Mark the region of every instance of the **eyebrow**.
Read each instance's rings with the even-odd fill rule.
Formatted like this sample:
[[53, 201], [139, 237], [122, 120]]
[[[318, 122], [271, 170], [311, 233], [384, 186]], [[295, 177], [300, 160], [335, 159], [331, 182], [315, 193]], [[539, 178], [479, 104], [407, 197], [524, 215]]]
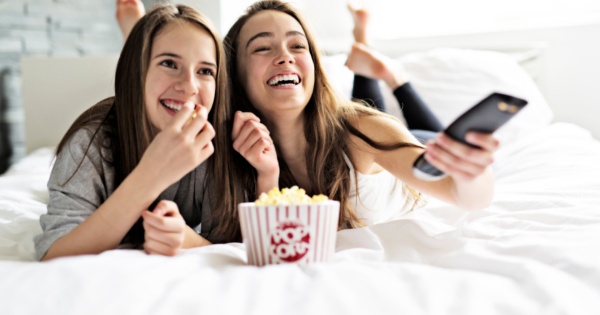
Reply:
[[[252, 41], [259, 38], [270, 37], [274, 37], [274, 34], [271, 32], [260, 32], [249, 39], [246, 45], [246, 48], [250, 45]], [[296, 36], [301, 36], [306, 38], [306, 37], [302, 32], [293, 30], [291, 31], [286, 32], [285, 36], [287, 37]]]
[[[162, 53], [155, 56], [152, 58], [155, 59], [161, 57], [170, 57], [177, 58], [181, 59], [182, 57], [181, 56], [174, 53], [164, 52], [166, 53]], [[215, 68], [217, 68], [217, 65], [214, 63], [206, 61], [203, 61], [199, 63], [201, 64], [214, 67]]]

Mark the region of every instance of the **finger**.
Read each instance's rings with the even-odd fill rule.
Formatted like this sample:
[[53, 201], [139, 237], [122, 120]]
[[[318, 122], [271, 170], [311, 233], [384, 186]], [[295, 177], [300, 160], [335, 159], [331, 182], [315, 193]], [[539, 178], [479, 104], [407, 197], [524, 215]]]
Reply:
[[470, 144], [476, 145], [480, 147], [484, 150], [493, 152], [497, 150], [500, 144], [498, 140], [492, 136], [494, 134], [475, 132], [468, 132], [465, 138]]
[[144, 242], [144, 250], [149, 254], [170, 256], [174, 256], [178, 254], [179, 252], [179, 248], [169, 246], [163, 243], [152, 240], [151, 240]]
[[161, 216], [172, 216], [179, 213], [179, 211], [178, 207], [176, 203], [170, 200], [160, 200], [158, 204], [155, 207], [152, 213]]
[[203, 149], [205, 148], [208, 142], [209, 144], [214, 137], [215, 137], [216, 133], [211, 123], [207, 121], [201, 131], [196, 135], [195, 140], [199, 147]]
[[425, 158], [430, 164], [434, 166], [441, 171], [458, 180], [469, 181], [475, 178], [479, 173], [470, 173], [455, 167], [455, 165], [445, 163], [441, 160], [435, 155], [430, 153], [426, 153]]
[[165, 245], [169, 247], [182, 247], [184, 240], [184, 231], [182, 230], [175, 232], [165, 232], [155, 228], [151, 226], [144, 222], [144, 236], [145, 242], [154, 242], [159, 243]]
[[177, 232], [181, 231], [182, 227], [182, 217], [177, 213], [176, 215], [168, 217], [154, 214], [153, 212], [145, 211], [142, 215], [144, 227], [156, 229], [162, 232]]
[[474, 148], [457, 141], [442, 133], [436, 137], [435, 142], [438, 146], [442, 148], [446, 152], [457, 158], [456, 162], [466, 161], [480, 165], [488, 165], [493, 163], [493, 152], [486, 150], [482, 148]]
[[182, 129], [185, 131], [189, 130], [190, 134], [195, 136], [204, 126], [208, 120], [208, 110], [203, 106], [198, 106], [190, 115]]
[[470, 162], [454, 155], [440, 146], [435, 142], [427, 142], [425, 157], [430, 163], [441, 171], [450, 175], [461, 174], [469, 174], [474, 176], [483, 172], [486, 166]]
[[263, 157], [267, 155], [271, 148], [272, 147], [270, 143], [264, 139], [261, 139], [255, 143], [248, 151], [244, 157], [249, 161], [253, 161], [256, 165], [252, 165], [260, 169], [260, 164], [262, 163]]
[[237, 138], [240, 131], [243, 125], [248, 121], [253, 121], [260, 122], [260, 120], [257, 116], [250, 112], [245, 112], [237, 111], [234, 116], [234, 121], [232, 129], [232, 137], [234, 140]]
[[183, 243], [183, 231], [177, 232], [164, 232], [151, 227], [146, 228], [144, 225], [145, 233], [144, 237], [146, 241], [153, 241], [161, 243], [166, 245], [170, 247], [181, 247]]
[[170, 125], [173, 126], [179, 130], [182, 128], [191, 115], [193, 111], [194, 107], [194, 104], [190, 102], [186, 102], [182, 107], [182, 109], [177, 112], [174, 117]]
[[[263, 147], [272, 143], [271, 139], [268, 134], [265, 134], [264, 131], [259, 130], [255, 130], [247, 137], [245, 142], [241, 144], [241, 145], [237, 150], [242, 156], [246, 156], [246, 155], [250, 150], [254, 151], [258, 150], [256, 147], [257, 145]], [[257, 152], [261, 152], [265, 150], [261, 150]], [[235, 150], [235, 145], [234, 148]]]
[[212, 143], [213, 142], [208, 142], [200, 151], [198, 154], [198, 159], [203, 162], [204, 161], [208, 159], [214, 152], [214, 147]]
[[247, 121], [243, 126], [239, 132], [237, 137], [233, 143], [233, 148], [239, 152], [239, 148], [248, 141], [248, 137], [256, 130], [262, 130], [266, 135], [270, 134], [267, 128], [262, 124], [258, 122], [254, 121]]

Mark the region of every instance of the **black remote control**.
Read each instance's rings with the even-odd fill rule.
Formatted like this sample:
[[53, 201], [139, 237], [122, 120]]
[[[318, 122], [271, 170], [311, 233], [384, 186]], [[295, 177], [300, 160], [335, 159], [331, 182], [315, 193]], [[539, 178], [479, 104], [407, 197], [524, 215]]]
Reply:
[[[492, 93], [461, 115], [444, 130], [444, 133], [453, 139], [475, 148], [479, 148], [465, 141], [465, 136], [468, 131], [475, 131], [485, 133], [493, 133], [528, 104], [526, 100], [505, 94], [499, 93]], [[424, 154], [421, 154], [417, 159], [413, 165], [413, 174], [419, 179], [431, 181], [438, 180], [443, 178], [447, 175], [437, 169], [424, 158]]]

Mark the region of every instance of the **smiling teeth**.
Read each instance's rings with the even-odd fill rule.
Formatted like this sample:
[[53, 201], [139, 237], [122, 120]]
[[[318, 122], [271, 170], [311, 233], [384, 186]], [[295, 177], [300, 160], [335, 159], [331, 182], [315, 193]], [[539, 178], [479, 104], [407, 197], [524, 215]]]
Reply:
[[167, 103], [163, 101], [162, 100], [162, 104], [167, 107], [176, 111], [180, 111], [183, 107], [183, 105], [179, 104], [173, 104]]
[[300, 80], [297, 74], [288, 74], [286, 75], [278, 75], [268, 81], [268, 85], [272, 86], [279, 85], [295, 85], [299, 84]]

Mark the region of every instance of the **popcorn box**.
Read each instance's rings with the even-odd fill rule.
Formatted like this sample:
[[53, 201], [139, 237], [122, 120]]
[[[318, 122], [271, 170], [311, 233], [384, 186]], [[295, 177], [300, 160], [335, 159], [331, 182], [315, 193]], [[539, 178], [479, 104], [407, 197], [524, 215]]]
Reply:
[[257, 266], [263, 266], [269, 264], [293, 263], [306, 264], [318, 262], [328, 262], [333, 260], [339, 216], [339, 201], [328, 200], [323, 202], [292, 205], [257, 205], [253, 202], [239, 204], [238, 208], [243, 239], [247, 253], [248, 263]]

